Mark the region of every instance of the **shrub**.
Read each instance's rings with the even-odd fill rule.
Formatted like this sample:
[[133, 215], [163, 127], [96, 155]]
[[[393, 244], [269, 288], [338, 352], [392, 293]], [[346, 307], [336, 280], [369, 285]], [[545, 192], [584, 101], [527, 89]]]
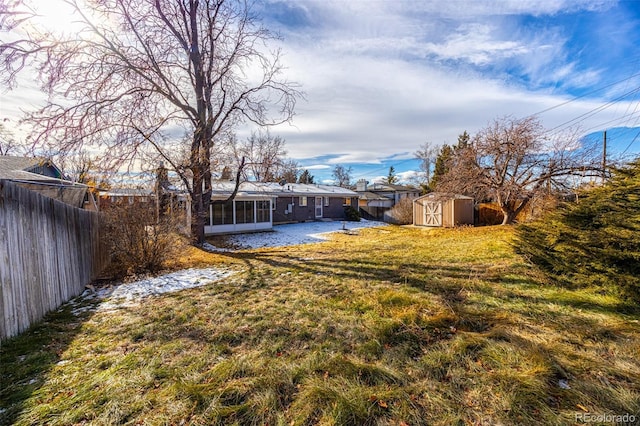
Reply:
[[345, 217], [347, 221], [355, 221], [357, 222], [361, 220], [361, 216], [358, 210], [351, 206], [347, 206], [346, 208], [345, 206]]
[[558, 210], [541, 220], [520, 227], [517, 249], [535, 263], [541, 266], [554, 278], [563, 284], [573, 286], [596, 285], [617, 290], [628, 297], [640, 302], [640, 158], [625, 168], [615, 170], [612, 178], [604, 185], [587, 191], [580, 195], [579, 203], [568, 203], [561, 206]]
[[156, 224], [155, 206], [151, 203], [147, 204], [136, 203], [132, 204], [113, 205], [104, 215], [104, 233], [106, 246], [110, 256], [111, 263], [107, 272], [114, 277], [121, 277], [131, 274], [147, 272], [155, 272], [163, 268], [166, 261], [174, 255], [182, 244], [180, 239], [176, 233], [176, 224], [169, 218], [165, 218]]
[[409, 198], [402, 198], [392, 209], [385, 213], [385, 221], [391, 223], [400, 225], [413, 224], [413, 200]]

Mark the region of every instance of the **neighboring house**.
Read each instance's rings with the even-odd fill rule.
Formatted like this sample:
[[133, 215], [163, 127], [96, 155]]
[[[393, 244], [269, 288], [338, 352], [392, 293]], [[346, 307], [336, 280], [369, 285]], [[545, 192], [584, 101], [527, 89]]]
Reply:
[[359, 180], [356, 185], [356, 191], [359, 196], [359, 206], [361, 214], [366, 218], [378, 220], [383, 220], [385, 212], [392, 208], [404, 198], [415, 199], [420, 196], [420, 189], [401, 185], [396, 185], [380, 183], [369, 184], [366, 180]]
[[358, 202], [358, 194], [349, 189], [331, 185], [301, 184], [292, 184], [265, 183], [264, 185], [275, 200], [275, 205], [273, 209], [274, 223], [301, 222], [319, 220], [346, 220], [346, 208], [351, 207], [357, 210]]
[[106, 191], [101, 191], [99, 197], [99, 202], [100, 210], [105, 211], [114, 206], [121, 205], [150, 205], [150, 203], [155, 203], [155, 194], [153, 190], [138, 187], [140, 188], [113, 188]]
[[188, 228], [190, 223], [190, 200], [187, 193], [173, 188], [161, 191], [159, 199], [157, 192], [157, 188], [153, 189], [139, 188], [113, 188], [106, 191], [100, 192], [99, 201], [99, 205], [100, 211], [106, 212], [116, 206], [137, 206], [148, 210], [149, 214], [148, 219], [149, 224], [157, 223], [159, 218], [168, 217], [172, 219], [185, 228], [185, 233]]
[[357, 207], [358, 194], [348, 189], [330, 185], [265, 183], [245, 182], [240, 185], [239, 190], [233, 202], [225, 204], [219, 202], [229, 197], [236, 183], [229, 181], [219, 181], [212, 184], [212, 202], [208, 222], [205, 226], [205, 234], [258, 231], [271, 229], [273, 224], [289, 223], [320, 220], [346, 220], [346, 214], [345, 209], [349, 206]]
[[57, 166], [49, 159], [33, 157], [0, 156], [0, 179], [9, 180], [18, 183], [20, 186], [48, 197], [53, 198], [75, 207], [91, 210], [97, 210], [96, 202], [87, 185], [82, 184], [68, 180]]
[[414, 214], [414, 225], [420, 226], [443, 227], [453, 227], [463, 225], [474, 225], [474, 199], [464, 195], [441, 193], [430, 193], [413, 200]]

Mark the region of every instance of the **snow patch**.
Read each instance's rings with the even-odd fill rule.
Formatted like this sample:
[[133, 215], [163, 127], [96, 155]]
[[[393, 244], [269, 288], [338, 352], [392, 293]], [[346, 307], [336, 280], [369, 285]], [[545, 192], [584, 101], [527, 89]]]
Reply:
[[[329, 239], [331, 233], [342, 232], [353, 234], [357, 230], [366, 228], [388, 226], [383, 222], [363, 220], [359, 222], [347, 222], [341, 221], [313, 222], [279, 225], [275, 225], [272, 232], [267, 232], [240, 234], [228, 236], [228, 242], [235, 247], [242, 249], [249, 249], [288, 246], [321, 242]], [[204, 249], [208, 251], [225, 251], [225, 249], [215, 247], [208, 243], [204, 243], [209, 247]]]
[[[93, 291], [88, 288], [78, 299], [68, 302], [74, 307], [71, 312], [76, 316], [88, 311], [110, 311], [138, 305], [143, 299], [167, 293], [174, 292], [206, 285], [223, 279], [235, 273], [234, 271], [212, 268], [204, 268], [198, 269], [192, 268], [129, 283], [123, 283]], [[99, 303], [86, 303], [95, 301]]]

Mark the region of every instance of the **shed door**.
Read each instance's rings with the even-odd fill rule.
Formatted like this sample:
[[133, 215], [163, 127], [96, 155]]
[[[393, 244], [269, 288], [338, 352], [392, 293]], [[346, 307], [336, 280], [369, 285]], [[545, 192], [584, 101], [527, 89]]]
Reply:
[[424, 205], [424, 222], [426, 226], [435, 226], [439, 227], [442, 226], [442, 203], [438, 202], [426, 202]]
[[323, 197], [315, 197], [315, 217], [318, 218], [322, 218], [323, 216]]

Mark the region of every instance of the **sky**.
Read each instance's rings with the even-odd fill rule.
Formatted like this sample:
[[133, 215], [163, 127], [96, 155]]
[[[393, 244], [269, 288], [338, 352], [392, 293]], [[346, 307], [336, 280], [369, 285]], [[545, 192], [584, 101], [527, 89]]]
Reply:
[[353, 168], [353, 177], [374, 180], [387, 175], [390, 165], [404, 178], [419, 169], [413, 153], [423, 144], [454, 144], [463, 130], [473, 135], [494, 119], [509, 115], [520, 119], [537, 113], [545, 128], [560, 131], [576, 125], [591, 139], [601, 138], [604, 130], [609, 129], [608, 144], [611, 151], [627, 154], [640, 151], [639, 125], [640, 49], [640, 1], [573, 0], [547, 1], [508, 0], [486, 1], [460, 0], [435, 1], [383, 0], [270, 0], [262, 5], [265, 26], [281, 33], [284, 58], [290, 78], [301, 83], [307, 97], [297, 105], [293, 126], [285, 125], [271, 131], [286, 139], [289, 155], [311, 170], [318, 180], [331, 180], [331, 171], [336, 164]]
[[[306, 96], [298, 102], [293, 122], [269, 130], [285, 139], [288, 155], [311, 172], [317, 182], [332, 182], [331, 170], [338, 164], [352, 169], [352, 179], [380, 180], [392, 165], [401, 179], [406, 180], [419, 170], [415, 152], [422, 145], [454, 144], [464, 130], [472, 136], [495, 118], [507, 116], [522, 118], [537, 114], [544, 127], [555, 133], [576, 125], [587, 139], [599, 140], [607, 129], [609, 153], [632, 155], [640, 151], [640, 0], [613, 1], [605, 0], [432, 0], [261, 0], [255, 7], [265, 26], [279, 35], [287, 79], [298, 82]], [[25, 91], [0, 92], [0, 119], [13, 116], [15, 105], [25, 102]], [[252, 128], [239, 129], [239, 136], [248, 135]], [[59, 9], [50, 7], [49, 12], [53, 16]]]

